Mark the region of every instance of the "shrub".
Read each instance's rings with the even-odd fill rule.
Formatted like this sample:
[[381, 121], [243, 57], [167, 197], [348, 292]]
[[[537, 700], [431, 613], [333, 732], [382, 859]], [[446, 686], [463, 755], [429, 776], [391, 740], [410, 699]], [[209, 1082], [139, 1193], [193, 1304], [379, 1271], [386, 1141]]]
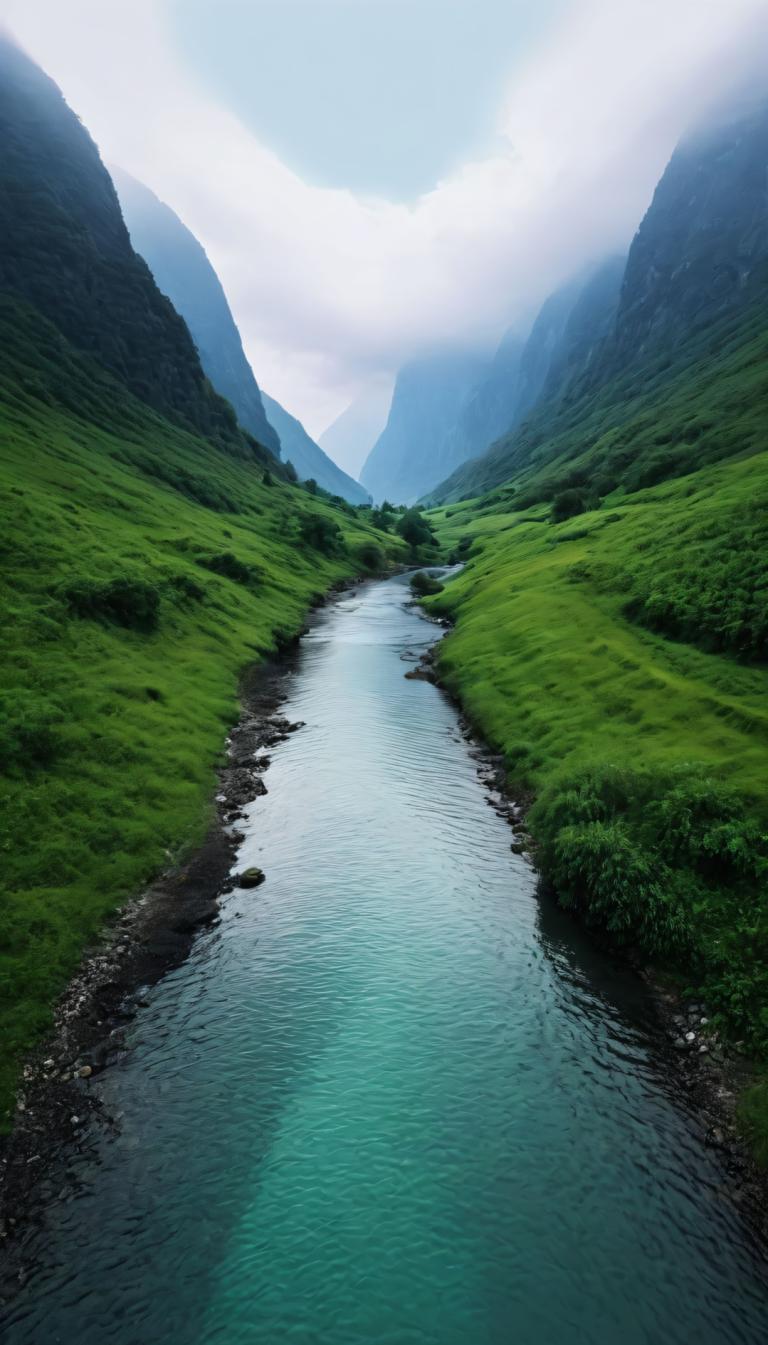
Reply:
[[384, 569], [385, 563], [385, 557], [382, 549], [376, 542], [365, 542], [359, 546], [357, 553], [358, 558], [365, 568], [375, 572], [380, 572]]
[[258, 571], [253, 567], [242, 561], [233, 552], [226, 552], [205, 556], [198, 557], [198, 563], [211, 571], [230, 579], [245, 586], [252, 585], [258, 578]]
[[343, 544], [343, 538], [339, 526], [332, 520], [321, 514], [305, 514], [300, 522], [299, 535], [301, 542], [305, 545], [330, 555], [340, 550]]
[[424, 571], [419, 571], [412, 576], [410, 580], [410, 588], [417, 597], [422, 597], [439, 593], [443, 590], [444, 585]]
[[79, 617], [106, 621], [143, 632], [153, 631], [159, 622], [160, 594], [157, 586], [141, 578], [125, 576], [119, 576], [110, 580], [102, 581], [87, 579], [76, 581], [63, 587], [61, 595], [72, 613]]
[[560, 492], [555, 496], [551, 508], [551, 522], [557, 524], [586, 511], [591, 505], [586, 490], [579, 487], [573, 487]]

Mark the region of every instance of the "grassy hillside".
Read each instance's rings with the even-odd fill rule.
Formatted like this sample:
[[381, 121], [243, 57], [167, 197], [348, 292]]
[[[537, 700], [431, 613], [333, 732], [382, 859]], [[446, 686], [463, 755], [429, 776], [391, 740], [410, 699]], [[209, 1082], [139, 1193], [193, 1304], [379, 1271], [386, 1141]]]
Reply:
[[87, 943], [118, 904], [201, 837], [226, 729], [236, 715], [237, 681], [244, 667], [275, 647], [276, 638], [299, 629], [312, 598], [342, 576], [365, 569], [358, 548], [373, 541], [397, 555], [404, 544], [332, 505], [216, 449], [160, 418], [63, 341], [52, 327], [13, 301], [0, 300], [0, 478], [3, 622], [0, 806], [3, 812], [0, 1034], [0, 1109], [6, 1118], [19, 1054], [49, 1022], [49, 1009]]
[[487, 455], [466, 464], [432, 495], [435, 502], [450, 503], [502, 487], [508, 500], [513, 481], [517, 504], [549, 500], [562, 488], [587, 486], [597, 498], [621, 487], [631, 491], [695, 470], [701, 465], [764, 449], [768, 395], [768, 341], [764, 309], [761, 304], [744, 313], [727, 316], [690, 334], [688, 342], [673, 356], [661, 351], [614, 377], [603, 387], [593, 388], [586, 379], [562, 400], [544, 403], [519, 429], [493, 446]]
[[[488, 739], [504, 753], [511, 785], [536, 799], [528, 818], [542, 867], [565, 904], [705, 996], [724, 1028], [768, 1060], [768, 799], [768, 676], [765, 668], [768, 603], [768, 454], [749, 453], [633, 493], [616, 489], [599, 507], [557, 523], [548, 502], [515, 511], [516, 482], [491, 496], [432, 512], [431, 520], [448, 549], [462, 548], [468, 566], [429, 605], [452, 616], [457, 626], [440, 647], [440, 673]], [[738, 414], [760, 426], [763, 371], [757, 364]], [[750, 1126], [768, 1156], [768, 1088], [750, 1102]], [[660, 406], [656, 432], [674, 452], [676, 437]], [[728, 388], [719, 386], [720, 407], [727, 405]]]

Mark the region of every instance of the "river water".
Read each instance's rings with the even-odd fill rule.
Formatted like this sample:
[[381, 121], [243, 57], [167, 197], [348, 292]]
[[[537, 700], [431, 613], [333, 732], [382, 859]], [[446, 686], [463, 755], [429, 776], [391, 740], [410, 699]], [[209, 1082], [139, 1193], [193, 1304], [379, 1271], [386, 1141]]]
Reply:
[[367, 585], [323, 613], [307, 637], [285, 713], [307, 725], [276, 750], [267, 778], [269, 794], [251, 805], [239, 866], [257, 863], [268, 873], [263, 887], [227, 897], [217, 929], [201, 935], [189, 960], [152, 990], [132, 1029], [132, 1051], [97, 1082], [120, 1127], [85, 1146], [28, 1252], [34, 1271], [13, 1304], [4, 1339], [11, 1345], [278, 1345], [723, 1345], [766, 1342], [768, 1295], [743, 1227], [722, 1193], [723, 1175], [661, 1061], [650, 1006], [638, 981], [591, 948], [571, 922], [536, 895], [533, 870], [510, 850], [511, 831], [489, 805], [454, 710], [431, 684], [404, 679], [409, 657], [433, 642], [436, 630], [409, 606], [405, 580]]

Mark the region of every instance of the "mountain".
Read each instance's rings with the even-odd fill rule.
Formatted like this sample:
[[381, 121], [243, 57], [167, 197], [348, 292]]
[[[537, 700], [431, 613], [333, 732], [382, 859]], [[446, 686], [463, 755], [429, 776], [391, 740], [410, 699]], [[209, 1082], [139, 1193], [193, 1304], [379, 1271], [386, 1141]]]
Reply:
[[366, 459], [385, 426], [392, 399], [392, 385], [388, 382], [356, 399], [318, 438], [318, 444], [342, 469], [357, 478]]
[[355, 503], [368, 502], [367, 492], [340, 470], [311, 439], [300, 423], [271, 398], [262, 395], [248, 361], [222, 285], [201, 244], [178, 216], [146, 187], [119, 169], [113, 171], [123, 213], [133, 244], [147, 262], [157, 282], [186, 321], [198, 349], [205, 372], [215, 388], [232, 403], [240, 423], [276, 456], [292, 463], [302, 481], [313, 476], [323, 488]]
[[[719, 435], [715, 421], [686, 416], [685, 380], [702, 360], [747, 344], [760, 333], [768, 289], [768, 216], [765, 183], [768, 170], [768, 102], [762, 100], [696, 130], [675, 149], [630, 248], [617, 299], [620, 259], [608, 263], [574, 294], [572, 286], [545, 304], [531, 337], [553, 303], [558, 317], [545, 325], [558, 333], [556, 347], [548, 350], [546, 375], [541, 379], [542, 359], [536, 358], [533, 388], [539, 388], [528, 415], [480, 459], [464, 465], [430, 493], [433, 500], [454, 500], [491, 489], [522, 470], [561, 457], [582, 458], [585, 446], [600, 444], [591, 464], [571, 469], [585, 479], [591, 475], [602, 490], [623, 481], [632, 484], [679, 474], [690, 466], [755, 447], [749, 416], [733, 418], [733, 434]], [[638, 394], [647, 404], [662, 395], [677, 408], [666, 439], [643, 436], [644, 450], [619, 427], [626, 423], [628, 402]]]
[[354, 504], [369, 504], [370, 498], [367, 491], [338, 467], [308, 434], [299, 420], [292, 416], [276, 401], [263, 393], [264, 406], [269, 421], [279, 436], [283, 460], [292, 464], [301, 480], [315, 479], [321, 487], [332, 495], [337, 495]]
[[445, 448], [446, 458], [458, 464], [483, 453], [493, 441], [506, 431], [515, 421], [520, 400], [521, 366], [525, 343], [517, 331], [509, 331], [503, 338], [493, 358], [486, 376], [472, 391], [460, 410], [456, 421], [447, 434]]
[[[86, 132], [44, 74], [4, 41], [0, 53], [0, 606], [7, 615], [0, 647], [0, 811], [4, 820], [0, 892], [3, 970], [0, 979], [0, 1133], [8, 1128], [15, 1114], [15, 1089], [27, 1051], [51, 1027], [51, 1007], [80, 962], [84, 947], [97, 941], [122, 904], [168, 870], [170, 854], [186, 858], [207, 827], [224, 736], [236, 717], [243, 672], [302, 630], [310, 604], [335, 583], [405, 557], [405, 543], [288, 480], [282, 466], [237, 425], [232, 408], [211, 390], [186, 326], [132, 249], [112, 185]], [[153, 978], [188, 947], [196, 919], [213, 913], [213, 902], [186, 903], [183, 877], [175, 870], [168, 929], [160, 922], [142, 951], [142, 975]], [[212, 895], [230, 862], [223, 851], [221, 872], [207, 868], [201, 891]], [[104, 1031], [94, 1016], [92, 1046]]]
[[280, 455], [279, 437], [267, 420], [260, 391], [243, 349], [241, 338], [219, 279], [201, 244], [175, 213], [142, 184], [120, 169], [113, 169], [112, 173], [133, 245], [147, 263], [159, 287], [186, 321], [199, 353], [204, 370], [216, 390], [233, 405], [240, 423], [276, 456]]
[[764, 922], [768, 840], [765, 786], [768, 756], [768, 106], [751, 105], [701, 127], [675, 151], [632, 244], [625, 268], [614, 258], [543, 322], [535, 367], [538, 398], [515, 429], [433, 492], [448, 506], [431, 512], [429, 522], [462, 571], [426, 603], [452, 625], [437, 652], [434, 672], [500, 754], [513, 797], [533, 800], [526, 817], [539, 869], [566, 908], [645, 964], [661, 968], [718, 1022], [718, 1031], [752, 1056], [758, 1075], [737, 1108], [744, 1131], [768, 1163], [768, 943]]
[[461, 410], [488, 367], [487, 359], [475, 353], [447, 352], [415, 360], [402, 368], [397, 377], [387, 424], [364, 464], [360, 479], [378, 503], [388, 497], [393, 503], [412, 503], [446, 475], [457, 463], [448, 440]]
[[133, 250], [111, 179], [89, 134], [55, 85], [6, 35], [0, 34], [0, 289], [28, 303], [76, 347], [92, 357], [150, 407], [246, 456], [264, 452], [238, 429], [231, 407], [211, 390], [185, 323], [158, 289], [145, 262]]
[[691, 332], [747, 304], [755, 295], [764, 295], [768, 281], [768, 210], [766, 206], [766, 166], [768, 162], [768, 101], [763, 100], [731, 114], [725, 122], [706, 124], [685, 139], [675, 150], [632, 245], [625, 274], [610, 365], [623, 367], [650, 353], [672, 349], [690, 338]]

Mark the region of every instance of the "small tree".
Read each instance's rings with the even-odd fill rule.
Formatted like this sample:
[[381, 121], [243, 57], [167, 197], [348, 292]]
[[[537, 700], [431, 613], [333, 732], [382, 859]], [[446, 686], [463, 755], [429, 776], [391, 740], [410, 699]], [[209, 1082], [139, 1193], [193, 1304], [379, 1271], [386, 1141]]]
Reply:
[[288, 480], [294, 484], [298, 482], [298, 473], [290, 460], [287, 460], [284, 465], [285, 474]]
[[332, 520], [322, 515], [313, 513], [304, 516], [301, 521], [299, 530], [301, 540], [304, 544], [327, 554], [335, 552], [341, 549], [343, 544], [343, 537], [339, 526]]
[[309, 478], [305, 480], [304, 485], [305, 489], [312, 495], [316, 495], [318, 490], [318, 482], [313, 478]]
[[414, 556], [421, 545], [427, 546], [434, 544], [435, 539], [431, 527], [416, 508], [407, 510], [399, 519], [396, 526], [397, 532], [409, 546]]
[[372, 541], [366, 541], [359, 546], [357, 554], [360, 561], [365, 567], [365, 568], [375, 572], [380, 572], [384, 569], [385, 559], [383, 550], [378, 544]]

